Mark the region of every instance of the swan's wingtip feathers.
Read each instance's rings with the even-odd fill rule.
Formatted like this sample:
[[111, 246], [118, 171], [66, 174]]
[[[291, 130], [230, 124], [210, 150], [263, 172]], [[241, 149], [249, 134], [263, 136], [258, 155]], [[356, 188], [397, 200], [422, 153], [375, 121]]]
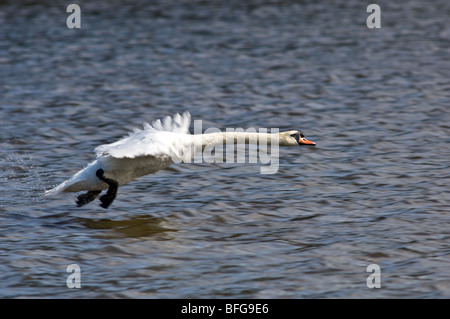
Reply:
[[162, 121], [160, 119], [153, 121], [151, 125], [148, 123], [143, 124], [143, 129], [135, 129], [122, 139], [114, 143], [97, 146], [94, 150], [97, 157], [105, 156], [109, 155], [113, 157], [122, 158], [133, 158], [139, 155], [145, 154], [149, 154], [148, 150], [143, 150], [134, 147], [136, 143], [141, 143], [144, 135], [160, 132], [171, 132], [183, 134], [190, 134], [189, 129], [191, 121], [191, 117], [190, 112], [186, 111], [180, 115], [179, 112], [171, 117], [169, 116], [164, 117]]
[[166, 131], [178, 133], [182, 133], [189, 134], [189, 128], [191, 121], [191, 117], [190, 112], [186, 111], [181, 114], [177, 113], [172, 116], [167, 116], [162, 119], [153, 120], [152, 124], [146, 123], [143, 124], [143, 129], [136, 128], [131, 131], [128, 136], [133, 135], [142, 131]]
[[186, 111], [181, 114], [177, 113], [172, 116], [167, 116], [162, 119], [163, 120], [159, 119], [152, 122], [152, 125], [147, 124], [149, 123], [144, 124], [144, 129], [148, 130], [165, 131], [189, 134], [189, 128], [191, 120], [190, 112]]

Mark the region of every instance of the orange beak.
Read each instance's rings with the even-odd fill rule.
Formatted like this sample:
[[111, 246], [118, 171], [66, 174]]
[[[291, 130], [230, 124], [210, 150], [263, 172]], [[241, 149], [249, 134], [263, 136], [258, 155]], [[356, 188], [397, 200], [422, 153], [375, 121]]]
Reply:
[[316, 146], [316, 143], [308, 140], [306, 138], [302, 137], [300, 137], [298, 141], [299, 145], [307, 145]]

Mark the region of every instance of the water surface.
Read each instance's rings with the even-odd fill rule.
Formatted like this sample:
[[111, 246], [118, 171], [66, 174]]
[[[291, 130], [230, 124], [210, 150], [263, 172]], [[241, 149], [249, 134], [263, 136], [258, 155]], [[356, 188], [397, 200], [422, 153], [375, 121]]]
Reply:
[[[0, 298], [369, 298], [450, 298], [449, 165], [450, 35], [449, 2], [437, 0], [433, 5], [411, 0], [404, 4], [381, 1], [382, 29], [367, 29], [366, 5], [358, 1], [338, 1], [331, 5], [314, 1], [155, 1], [145, 5], [134, 1], [77, 1], [82, 11], [82, 29], [66, 28], [66, 3], [50, 1], [4, 1], [0, 6], [0, 146]], [[275, 175], [261, 175], [258, 164], [182, 164], [145, 177], [120, 188], [118, 197], [109, 210], [100, 209], [97, 202], [82, 208], [75, 207], [73, 195], [48, 198], [41, 195], [94, 159], [93, 147], [114, 141], [144, 122], [188, 109], [195, 119], [202, 119], [204, 128], [251, 127], [301, 129], [318, 147], [280, 149], [280, 168]], [[382, 275], [381, 289], [367, 289], [367, 265], [379, 264]], [[75, 263], [81, 267], [81, 289], [68, 289], [66, 267]]]

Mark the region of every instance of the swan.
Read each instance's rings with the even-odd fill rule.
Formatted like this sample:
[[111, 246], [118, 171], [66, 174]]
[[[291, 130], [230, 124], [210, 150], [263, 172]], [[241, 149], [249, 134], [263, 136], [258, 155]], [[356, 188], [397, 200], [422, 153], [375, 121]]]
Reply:
[[230, 141], [235, 144], [239, 143], [256, 144], [258, 140], [265, 141], [269, 144], [274, 140], [279, 146], [317, 145], [314, 142], [307, 140], [301, 132], [294, 130], [276, 133], [236, 132], [217, 132], [201, 134], [190, 134], [189, 129], [191, 117], [188, 111], [181, 114], [176, 114], [172, 117], [168, 116], [161, 120], [154, 121], [152, 125], [145, 123], [143, 129], [136, 129], [127, 136], [113, 143], [98, 146], [94, 150], [96, 154], [96, 160], [89, 164], [83, 169], [74, 174], [71, 178], [51, 189], [46, 191], [44, 195], [51, 195], [63, 192], [73, 192], [88, 191], [77, 197], [76, 203], [78, 207], [84, 206], [97, 198], [102, 191], [106, 189], [106, 193], [99, 198], [101, 207], [108, 208], [115, 199], [119, 186], [126, 184], [142, 176], [154, 173], [165, 168], [174, 163], [190, 161], [196, 151], [215, 146], [223, 145]]

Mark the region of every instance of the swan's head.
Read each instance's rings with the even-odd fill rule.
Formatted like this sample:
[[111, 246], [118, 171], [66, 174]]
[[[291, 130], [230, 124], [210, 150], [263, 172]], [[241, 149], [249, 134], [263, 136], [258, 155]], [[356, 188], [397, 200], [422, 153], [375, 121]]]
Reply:
[[303, 133], [299, 131], [291, 130], [293, 131], [281, 132], [280, 134], [279, 145], [282, 146], [296, 146], [307, 145], [314, 146], [317, 144], [314, 142], [310, 141], [305, 138]]

